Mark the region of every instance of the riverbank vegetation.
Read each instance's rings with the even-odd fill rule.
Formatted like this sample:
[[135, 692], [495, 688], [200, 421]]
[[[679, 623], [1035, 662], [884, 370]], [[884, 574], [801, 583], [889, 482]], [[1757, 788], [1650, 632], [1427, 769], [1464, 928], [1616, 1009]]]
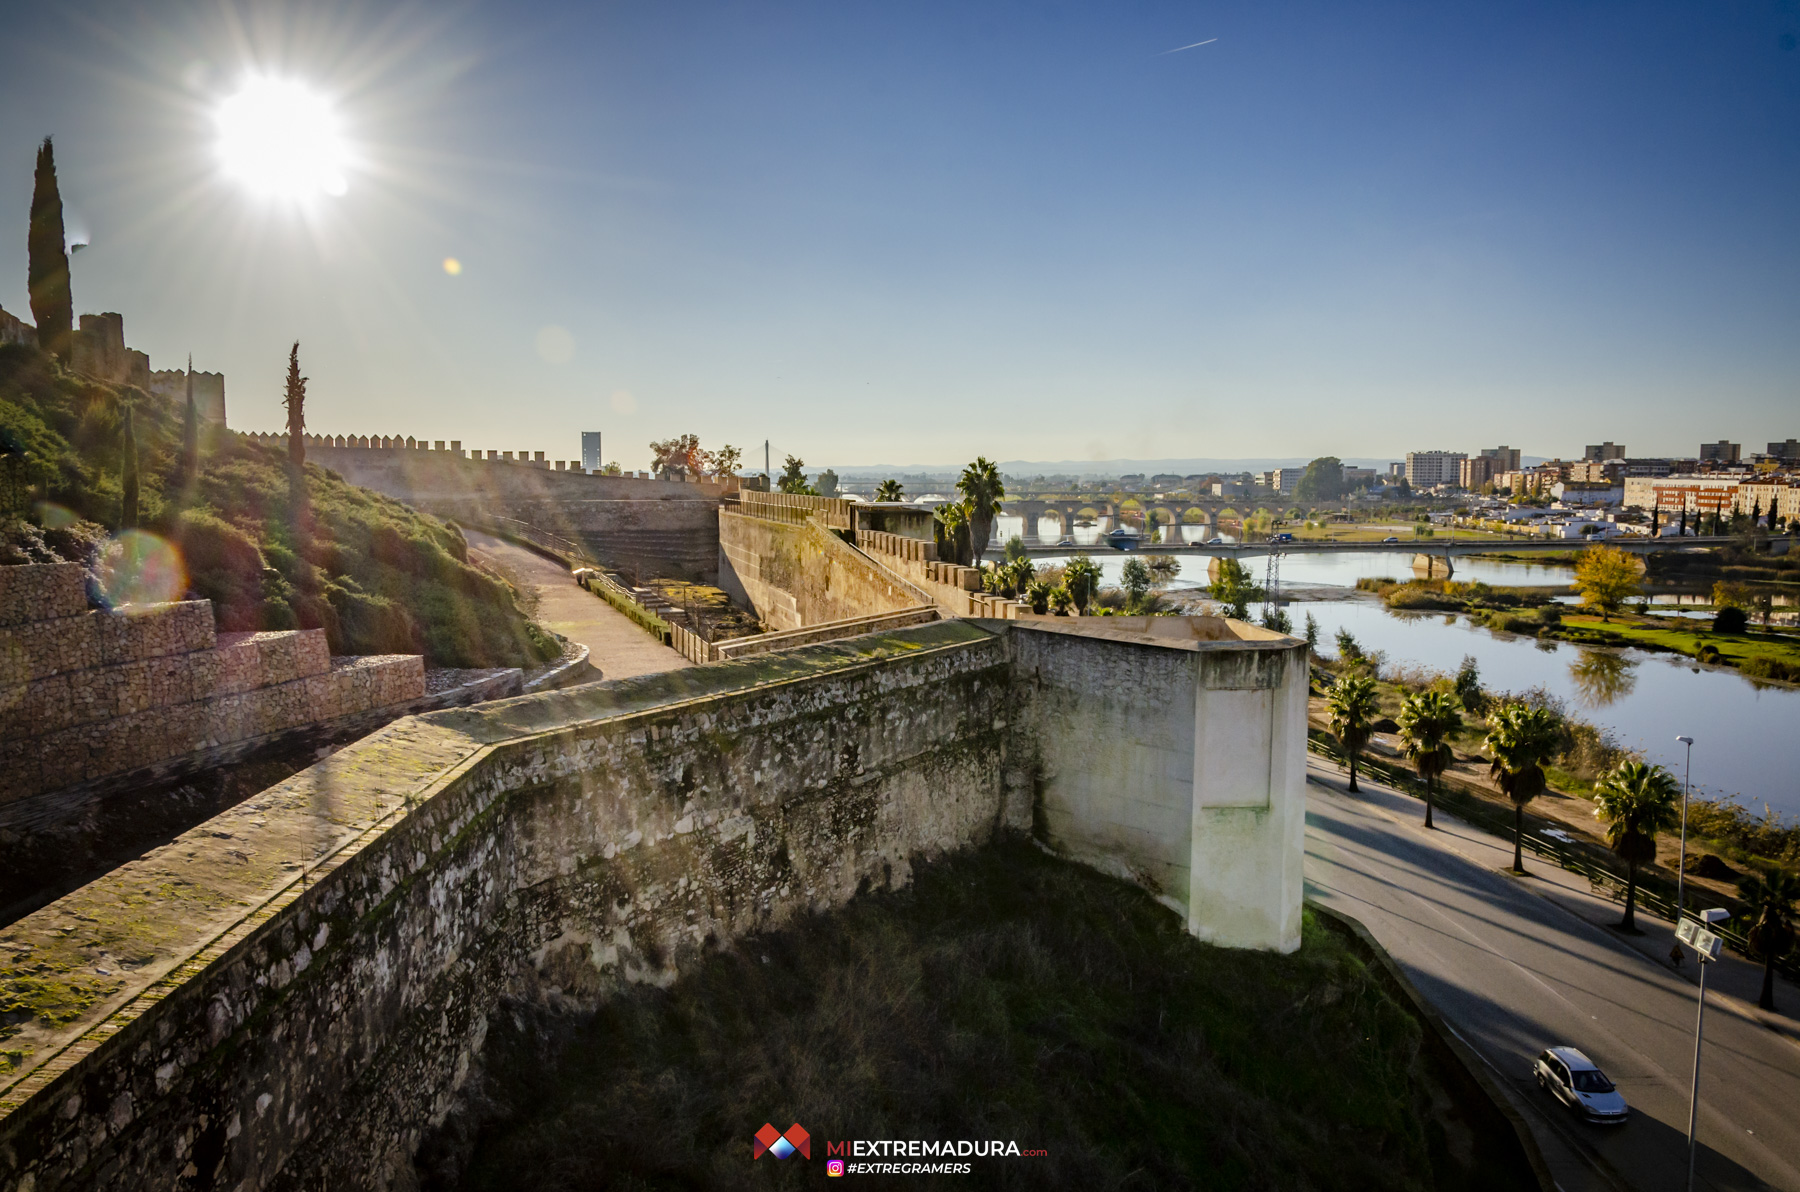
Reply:
[[[1388, 666], [1380, 655], [1364, 652], [1349, 633], [1339, 633], [1336, 657], [1319, 657], [1312, 715], [1316, 731], [1329, 733], [1326, 696], [1337, 677], [1350, 675], [1373, 679], [1379, 718], [1374, 725], [1377, 736], [1368, 748], [1392, 764], [1403, 764], [1406, 747], [1401, 724], [1408, 698], [1424, 692], [1442, 692], [1464, 710], [1461, 724], [1447, 735], [1454, 752], [1454, 764], [1436, 777], [1439, 791], [1452, 786], [1511, 812], [1512, 806], [1488, 774], [1493, 755], [1486, 742], [1492, 712], [1511, 703], [1546, 709], [1559, 724], [1556, 745], [1542, 764], [1550, 792], [1591, 804], [1597, 784], [1622, 763], [1642, 760], [1639, 754], [1621, 745], [1609, 730], [1580, 719], [1557, 696], [1540, 688], [1519, 692], [1494, 691], [1483, 686], [1474, 658], [1465, 658], [1455, 673], [1424, 668]], [[1694, 796], [1689, 800], [1690, 860], [1711, 851], [1738, 870], [1773, 865], [1800, 875], [1800, 820], [1783, 817], [1764, 807], [1760, 815], [1736, 802]], [[1571, 818], [1543, 818], [1538, 822], [1587, 837], [1597, 852], [1603, 844], [1588, 811]]]
[[0, 430], [23, 460], [12, 464], [0, 520], [0, 563], [79, 561], [95, 571], [97, 593], [115, 600], [209, 598], [220, 630], [325, 629], [332, 653], [422, 653], [432, 666], [530, 666], [558, 655], [558, 645], [519, 610], [514, 590], [499, 577], [470, 563], [460, 530], [309, 463], [303, 470], [305, 500], [297, 520], [286, 453], [215, 426], [188, 436], [186, 404], [128, 387], [113, 387], [67, 372], [50, 357], [28, 346], [0, 346]]
[[[475, 1082], [479, 1121], [455, 1117], [425, 1151], [426, 1187], [568, 1189], [601, 1187], [806, 1187], [818, 1181], [828, 1139], [1004, 1139], [1037, 1156], [973, 1161], [976, 1184], [1012, 1188], [1496, 1188], [1509, 1181], [1494, 1140], [1469, 1129], [1416, 1020], [1353, 941], [1307, 910], [1301, 950], [1291, 956], [1208, 946], [1189, 936], [1178, 918], [1139, 889], [1013, 842], [919, 866], [909, 888], [872, 894], [778, 932], [740, 940], [692, 964], [671, 986], [628, 985], [588, 1018], [531, 1019], [522, 1010], [496, 1017]], [[751, 1161], [751, 1135], [763, 1122], [801, 1123], [814, 1139], [812, 1161]], [[962, 1186], [968, 1176], [919, 1176], [918, 1187]]]
[[1681, 654], [1707, 664], [1737, 668], [1754, 680], [1800, 682], [1800, 633], [1788, 627], [1754, 625], [1747, 615], [1722, 622], [1653, 614], [1642, 600], [1631, 608], [1597, 616], [1553, 600], [1558, 589], [1491, 586], [1479, 581], [1464, 583], [1452, 580], [1414, 579], [1403, 583], [1390, 578], [1359, 579], [1357, 589], [1378, 594], [1389, 609], [1404, 612], [1444, 612], [1465, 614], [1472, 622], [1502, 632], [1594, 646], [1629, 647]]

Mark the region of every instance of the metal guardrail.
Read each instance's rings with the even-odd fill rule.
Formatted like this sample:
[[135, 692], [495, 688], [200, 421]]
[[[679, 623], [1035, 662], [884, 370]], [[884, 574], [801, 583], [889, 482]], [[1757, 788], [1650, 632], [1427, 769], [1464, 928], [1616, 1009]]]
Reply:
[[[1588, 879], [1592, 892], [1622, 904], [1626, 897], [1627, 879], [1568, 847], [1525, 830], [1520, 836], [1523, 847], [1541, 858]], [[1493, 811], [1474, 795], [1440, 782], [1434, 796], [1436, 806], [1472, 823], [1494, 835], [1510, 840], [1514, 832], [1510, 816]], [[1411, 771], [1380, 759], [1358, 756], [1358, 770], [1406, 794], [1423, 798], [1424, 783]], [[1666, 920], [1676, 923], [1675, 898], [1659, 888], [1661, 881], [1639, 875], [1635, 900], [1637, 907]], [[1745, 932], [1719, 923], [1708, 928], [1742, 956], [1750, 957], [1752, 952]], [[1308, 750], [1342, 765], [1345, 760], [1342, 749], [1324, 738], [1308, 737]], [[1776, 962], [1777, 971], [1793, 980], [1800, 980], [1800, 948], [1792, 948]], [[1687, 898], [1689, 911], [1697, 910], [1695, 898]]]

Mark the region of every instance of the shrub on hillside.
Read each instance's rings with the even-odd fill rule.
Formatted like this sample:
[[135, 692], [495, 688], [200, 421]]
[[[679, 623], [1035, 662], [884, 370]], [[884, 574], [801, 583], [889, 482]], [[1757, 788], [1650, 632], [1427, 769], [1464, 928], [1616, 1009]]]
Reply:
[[42, 530], [40, 512], [28, 531], [6, 532], [0, 560], [31, 561], [31, 550], [49, 547], [60, 558], [82, 555], [81, 525], [115, 527], [120, 523], [121, 411], [129, 401], [139, 450], [140, 526], [172, 542], [184, 557], [192, 592], [213, 602], [219, 628], [227, 630], [322, 628], [334, 653], [423, 653], [434, 666], [530, 666], [556, 656], [557, 644], [521, 613], [509, 584], [469, 563], [461, 531], [310, 463], [305, 470], [310, 526], [303, 546], [295, 543], [285, 452], [215, 427], [202, 436], [202, 466], [192, 491], [181, 491], [178, 465], [183, 422], [176, 402], [132, 389], [118, 389], [67, 373], [32, 348], [0, 346], [0, 425], [18, 437], [37, 462], [33, 479], [44, 486], [64, 530]]

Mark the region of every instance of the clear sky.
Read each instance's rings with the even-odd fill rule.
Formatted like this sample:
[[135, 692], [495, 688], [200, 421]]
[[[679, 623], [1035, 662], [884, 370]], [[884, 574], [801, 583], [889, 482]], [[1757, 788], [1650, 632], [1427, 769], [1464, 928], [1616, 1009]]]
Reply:
[[[25, 232], [35, 140], [54, 134], [71, 234], [92, 241], [74, 260], [76, 311], [122, 311], [129, 341], [165, 368], [185, 357], [225, 373], [233, 426], [275, 430], [287, 345], [299, 338], [318, 432], [407, 435], [575, 458], [581, 429], [603, 430], [609, 457], [643, 468], [648, 440], [686, 431], [823, 464], [1133, 457], [1374, 456], [1509, 443], [1535, 455], [1567, 455], [1605, 437], [1645, 454], [1685, 453], [1722, 436], [1754, 448], [1800, 433], [1800, 10], [1792, 0], [1660, 3], [904, 3], [120, 4], [15, 6], [0, 48], [0, 277], [0, 306], [25, 313]], [[351, 148], [343, 193], [297, 204], [258, 197], [220, 172], [214, 112], [250, 72], [300, 81], [331, 100]]]

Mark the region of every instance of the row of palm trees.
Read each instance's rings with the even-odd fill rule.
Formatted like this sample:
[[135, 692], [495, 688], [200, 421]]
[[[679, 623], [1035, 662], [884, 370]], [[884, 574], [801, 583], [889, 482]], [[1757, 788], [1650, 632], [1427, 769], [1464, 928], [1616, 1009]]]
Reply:
[[[1626, 759], [1598, 779], [1594, 788], [1595, 816], [1606, 823], [1608, 845], [1627, 867], [1626, 901], [1619, 929], [1636, 935], [1635, 908], [1640, 866], [1655, 860], [1657, 835], [1678, 825], [1681, 790], [1673, 775], [1661, 765]], [[1484, 744], [1490, 756], [1490, 777], [1514, 806], [1514, 872], [1523, 876], [1523, 807], [1547, 788], [1546, 767], [1563, 747], [1567, 730], [1550, 708], [1509, 701], [1490, 710]], [[1406, 695], [1395, 721], [1402, 750], [1426, 785], [1424, 827], [1433, 828], [1435, 783], [1454, 760], [1451, 741], [1463, 727], [1461, 704], [1450, 691], [1428, 690]], [[1752, 914], [1749, 943], [1765, 960], [1760, 1006], [1773, 1011], [1775, 961], [1796, 942], [1795, 904], [1800, 901], [1800, 879], [1786, 869], [1772, 868], [1741, 881], [1740, 894]], [[1328, 725], [1345, 753], [1350, 775], [1348, 790], [1357, 793], [1357, 761], [1374, 733], [1380, 712], [1376, 683], [1371, 676], [1350, 673], [1336, 681], [1327, 699]]]

